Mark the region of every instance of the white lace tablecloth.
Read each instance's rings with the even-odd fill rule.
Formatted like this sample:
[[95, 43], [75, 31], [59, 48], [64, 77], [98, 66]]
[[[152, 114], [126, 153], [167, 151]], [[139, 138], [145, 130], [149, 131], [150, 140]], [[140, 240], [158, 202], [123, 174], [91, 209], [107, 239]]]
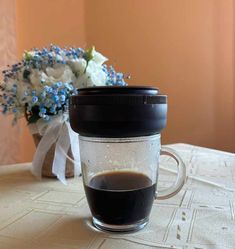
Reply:
[[[84, 194], [81, 178], [69, 180], [67, 187], [55, 180], [47, 179], [38, 182], [30, 173], [30, 164], [13, 165], [0, 167], [0, 249], [78, 249], [154, 249], [167, 248], [190, 249], [204, 249], [209, 248], [213, 249], [224, 248], [235, 249], [235, 154], [229, 153], [183, 144], [170, 145], [182, 156], [187, 166], [187, 183], [177, 196], [163, 201], [155, 201], [152, 209], [150, 222], [145, 229], [136, 233], [119, 235], [100, 232], [92, 228], [90, 221], [90, 214]], [[161, 163], [164, 168], [161, 173], [160, 180], [162, 186], [168, 185], [174, 178], [174, 169], [169, 167], [173, 162], [164, 157]]]

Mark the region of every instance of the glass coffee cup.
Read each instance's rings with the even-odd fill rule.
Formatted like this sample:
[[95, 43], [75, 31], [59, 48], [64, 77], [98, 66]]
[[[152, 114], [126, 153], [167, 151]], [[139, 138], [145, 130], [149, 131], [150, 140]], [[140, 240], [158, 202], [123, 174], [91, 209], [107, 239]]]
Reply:
[[[177, 153], [169, 148], [161, 147], [160, 136], [160, 131], [165, 127], [167, 106], [166, 99], [163, 95], [159, 95], [158, 89], [143, 87], [109, 87], [103, 88], [95, 88], [83, 89], [80, 94], [71, 98], [70, 105], [70, 120], [72, 128], [79, 133], [81, 163], [84, 188], [91, 213], [94, 226], [102, 230], [116, 232], [125, 232], [136, 231], [143, 228], [148, 222], [152, 206], [155, 199], [164, 199], [169, 198], [178, 193], [184, 184], [186, 173], [185, 165]], [[159, 159], [160, 155], [167, 155], [171, 157], [175, 160], [178, 170], [176, 182], [170, 187], [161, 191], [157, 189], [159, 166]], [[160, 97], [154, 99], [153, 96]]]
[[[160, 199], [168, 198], [176, 194], [182, 188], [185, 178], [185, 168], [183, 162], [177, 154], [168, 148], [161, 148], [160, 141], [160, 134], [150, 136], [127, 138], [95, 138], [80, 136], [80, 150], [83, 181], [86, 195], [92, 215], [93, 224], [102, 230], [127, 232], [141, 229], [148, 223], [150, 212], [155, 198]], [[159, 158], [160, 154], [169, 155], [175, 159], [178, 169], [178, 176], [174, 185], [165, 190], [157, 191], [157, 185], [159, 165]]]

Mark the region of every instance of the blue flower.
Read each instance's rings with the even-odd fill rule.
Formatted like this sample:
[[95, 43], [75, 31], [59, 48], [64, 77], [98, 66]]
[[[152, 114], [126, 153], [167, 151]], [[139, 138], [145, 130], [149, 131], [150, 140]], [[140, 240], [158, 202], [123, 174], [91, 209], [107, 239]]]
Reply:
[[6, 114], [8, 110], [8, 107], [7, 106], [3, 106], [3, 112], [2, 110], [3, 114]]
[[44, 90], [49, 93], [50, 93], [54, 90], [52, 88], [46, 85], [45, 87], [44, 85]]
[[55, 114], [56, 112], [56, 108], [57, 107], [53, 106], [50, 108], [50, 113], [51, 113]]
[[32, 103], [34, 104], [38, 102], [38, 97], [37, 96], [33, 96], [32, 99]]
[[59, 100], [59, 96], [58, 95], [54, 95], [53, 98], [54, 102], [58, 102]]
[[60, 95], [60, 99], [63, 103], [65, 101], [66, 97], [65, 95]]
[[53, 90], [50, 92], [54, 95], [57, 95], [58, 91], [57, 93], [57, 90]]
[[34, 90], [31, 91], [32, 96], [36, 95], [36, 91]]
[[59, 88], [62, 87], [63, 83], [61, 82], [56, 82], [54, 85], [55, 88]]
[[67, 88], [69, 90], [73, 90], [74, 87], [70, 84], [69, 83], [65, 83], [64, 85], [66, 89]]
[[42, 117], [45, 121], [49, 121], [50, 119], [49, 115], [43, 115], [43, 117]]
[[17, 108], [13, 108], [12, 111], [13, 113], [17, 113]]
[[46, 92], [44, 91], [42, 91], [40, 95], [42, 97], [40, 98], [45, 98], [46, 96]]
[[45, 113], [47, 112], [46, 108], [42, 108], [44, 107], [40, 108], [40, 113], [46, 114]]
[[66, 95], [66, 91], [64, 89], [60, 89], [58, 92], [58, 94], [62, 95]]
[[69, 57], [72, 53], [69, 51], [67, 51], [66, 53], [66, 57], [67, 55]]

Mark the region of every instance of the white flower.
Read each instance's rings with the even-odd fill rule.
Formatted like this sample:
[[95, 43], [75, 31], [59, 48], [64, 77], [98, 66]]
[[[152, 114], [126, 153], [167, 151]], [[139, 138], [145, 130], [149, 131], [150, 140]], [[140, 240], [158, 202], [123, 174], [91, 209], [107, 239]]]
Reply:
[[40, 71], [37, 69], [32, 69], [29, 76], [30, 81], [32, 85], [36, 88], [42, 88], [41, 84], [41, 80], [43, 77], [43, 73], [45, 76], [44, 72]]
[[4, 85], [6, 90], [9, 91], [12, 89], [14, 84], [16, 84], [16, 83], [15, 79], [8, 79], [7, 83], [5, 84]]
[[83, 74], [86, 68], [87, 64], [86, 60], [82, 58], [78, 58], [80, 59], [73, 59], [68, 62], [68, 63], [71, 67], [74, 72], [80, 74], [80, 75]]
[[63, 82], [63, 83], [67, 82], [74, 81], [75, 77], [70, 67], [67, 65], [56, 64], [53, 68], [51, 67], [46, 68], [46, 75], [43, 75], [44, 78], [43, 78], [48, 85], [50, 84], [51, 85], [56, 82]]
[[92, 60], [90, 61], [89, 61], [88, 65], [84, 73], [78, 77], [75, 83], [75, 86], [79, 88], [83, 87], [96, 86], [104, 86], [107, 80], [105, 72], [102, 70], [102, 66], [96, 63]]
[[23, 106], [30, 101], [31, 98], [30, 93], [32, 91], [32, 87], [31, 89], [29, 85], [30, 84], [24, 83], [19, 87], [18, 86], [17, 92], [17, 96], [18, 102], [19, 102], [21, 106]]
[[98, 66], [95, 62], [91, 61], [90, 61], [87, 68], [86, 73], [89, 77], [88, 86], [101, 86], [106, 84], [106, 80], [107, 78], [106, 74], [103, 70], [101, 65], [98, 64]]
[[96, 49], [93, 49], [92, 54], [93, 58], [92, 61], [96, 62], [98, 65], [102, 65], [104, 62], [108, 60], [108, 58], [107, 58], [100, 53], [96, 51], [94, 50]]

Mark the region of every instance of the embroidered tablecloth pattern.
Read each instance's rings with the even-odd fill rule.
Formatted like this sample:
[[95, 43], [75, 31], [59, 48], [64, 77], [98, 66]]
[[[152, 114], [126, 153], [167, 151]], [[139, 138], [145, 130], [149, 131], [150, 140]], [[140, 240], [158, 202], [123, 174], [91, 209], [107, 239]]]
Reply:
[[[155, 201], [152, 209], [150, 221], [146, 228], [136, 233], [126, 234], [110, 234], [97, 231], [91, 225], [89, 209], [85, 197], [81, 178], [68, 180], [68, 186], [65, 186], [58, 181], [51, 179], [36, 180], [30, 173], [30, 164], [0, 166], [0, 249], [91, 249], [159, 249], [163, 248], [192, 249], [218, 249], [222, 248], [235, 249], [235, 154], [203, 148], [185, 144], [170, 145], [185, 161], [187, 168], [187, 182], [178, 195], [170, 199], [161, 201]], [[163, 157], [161, 161], [162, 168], [159, 187], [163, 187], [173, 182], [175, 177], [173, 163], [169, 158]]]

